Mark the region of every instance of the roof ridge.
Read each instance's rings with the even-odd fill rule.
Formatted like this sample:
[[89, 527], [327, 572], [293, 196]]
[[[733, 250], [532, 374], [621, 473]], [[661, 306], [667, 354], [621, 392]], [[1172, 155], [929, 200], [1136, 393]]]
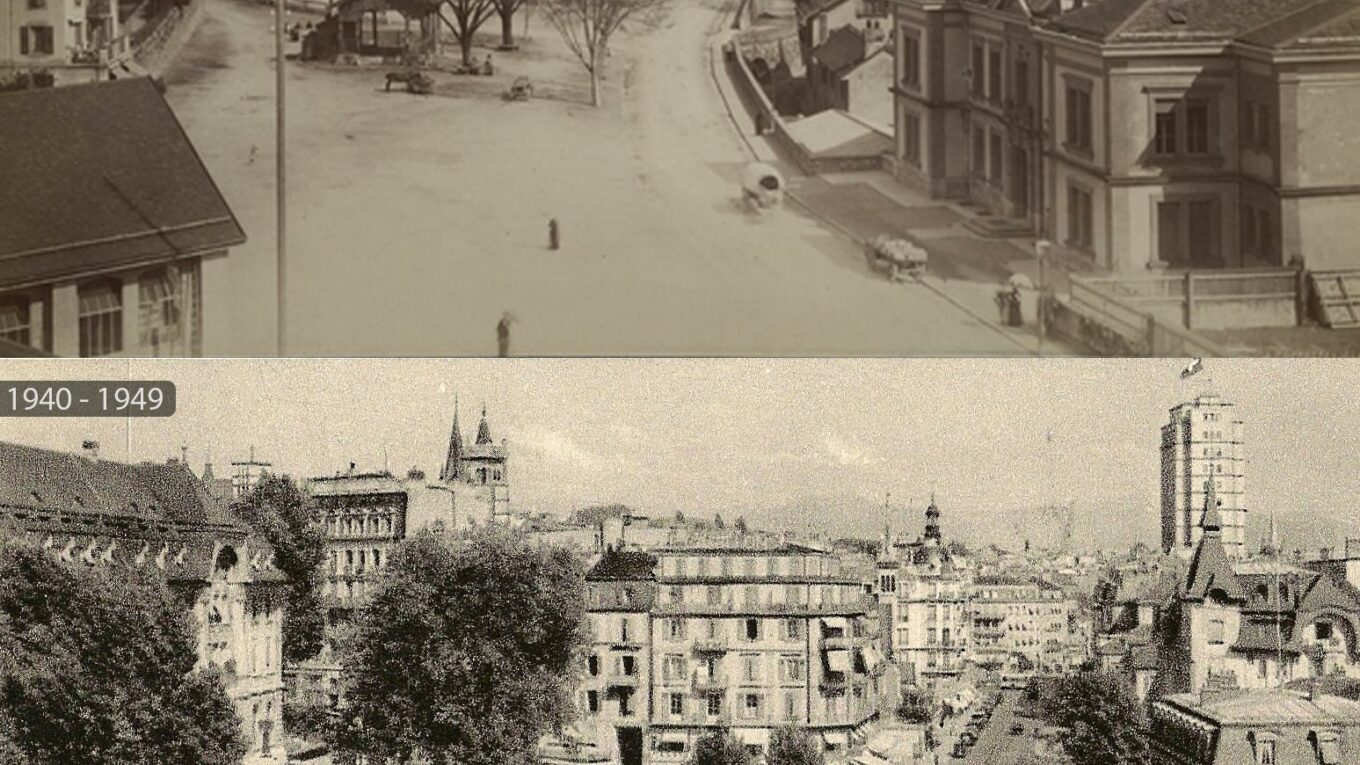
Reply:
[[1105, 36], [1106, 41], [1123, 34], [1132, 21], [1143, 13], [1151, 3], [1159, 1], [1157, 0], [1143, 0], [1117, 24], [1114, 29]]

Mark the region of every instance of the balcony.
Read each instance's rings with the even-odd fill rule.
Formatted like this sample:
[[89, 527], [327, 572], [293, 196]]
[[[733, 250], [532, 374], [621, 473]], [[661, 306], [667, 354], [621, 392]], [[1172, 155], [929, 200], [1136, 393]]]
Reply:
[[625, 674], [611, 675], [608, 679], [607, 685], [613, 687], [637, 688], [639, 682], [639, 676], [636, 674], [629, 675]]
[[711, 693], [724, 691], [728, 683], [725, 673], [718, 672], [711, 675], [706, 672], [699, 671], [695, 671], [692, 676], [692, 685], [695, 691], [701, 693]]
[[727, 643], [723, 638], [703, 638], [694, 641], [693, 646], [694, 652], [700, 654], [719, 654], [726, 653], [728, 649]]
[[844, 649], [849, 648], [850, 638], [843, 634], [824, 634], [822, 638], [822, 648], [827, 650], [834, 649]]
[[818, 686], [822, 693], [827, 694], [837, 694], [845, 692], [848, 685], [848, 673], [827, 672], [819, 681]]

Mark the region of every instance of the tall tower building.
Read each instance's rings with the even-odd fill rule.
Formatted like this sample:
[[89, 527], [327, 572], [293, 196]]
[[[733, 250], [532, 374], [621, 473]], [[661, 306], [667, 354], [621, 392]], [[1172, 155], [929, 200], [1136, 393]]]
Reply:
[[1235, 559], [1246, 554], [1245, 458], [1243, 440], [1243, 422], [1235, 417], [1234, 405], [1213, 393], [1205, 393], [1170, 410], [1170, 421], [1161, 428], [1161, 531], [1163, 549], [1190, 558], [1201, 537], [1207, 485], [1211, 482], [1218, 501], [1222, 544], [1226, 553]]

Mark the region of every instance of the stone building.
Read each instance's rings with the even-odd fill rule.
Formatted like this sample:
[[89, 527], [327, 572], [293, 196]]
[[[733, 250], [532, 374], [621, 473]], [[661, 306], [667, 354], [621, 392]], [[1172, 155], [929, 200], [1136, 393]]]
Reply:
[[50, 73], [57, 84], [78, 83], [107, 79], [113, 60], [128, 54], [127, 36], [122, 33], [118, 3], [111, 0], [6, 0], [0, 15], [0, 79], [15, 72], [44, 71]]
[[0, 219], [0, 340], [59, 356], [196, 356], [225, 354], [229, 343], [227, 254], [245, 241], [244, 232], [157, 86], [150, 79], [140, 78], [0, 94]]
[[815, 548], [785, 545], [771, 548], [709, 548], [608, 551], [587, 575], [588, 608], [593, 640], [578, 701], [582, 716], [575, 729], [597, 749], [609, 752], [622, 765], [687, 762], [697, 738], [721, 726], [729, 728], [754, 752], [763, 752], [773, 728], [789, 724], [810, 730], [832, 754], [863, 740], [865, 726], [878, 715], [880, 663], [869, 618], [870, 608], [857, 579], [840, 576], [837, 557]]
[[943, 545], [939, 522], [940, 512], [933, 497], [925, 512], [926, 520], [923, 537], [912, 543], [898, 543], [886, 538], [877, 566], [878, 578], [876, 592], [879, 605], [884, 646], [892, 660], [902, 669], [904, 682], [926, 686], [958, 678], [965, 670], [971, 629], [968, 599], [972, 578], [970, 570]]
[[66, 563], [96, 567], [112, 576], [129, 567], [156, 568], [191, 611], [197, 631], [199, 667], [215, 666], [223, 670], [227, 693], [236, 707], [247, 745], [245, 765], [283, 763], [282, 593], [278, 587], [284, 577], [273, 565], [273, 550], [209, 493], [187, 466], [180, 463], [132, 465], [0, 442], [0, 542], [25, 542], [39, 546]]
[[1021, 671], [1061, 668], [1065, 665], [1069, 639], [1069, 622], [1077, 606], [1061, 589], [1040, 580], [1008, 576], [978, 576], [973, 581], [969, 593], [968, 610], [971, 620], [969, 636], [969, 656], [974, 663]]
[[1151, 744], [1151, 765], [1337, 765], [1360, 762], [1360, 702], [1314, 692], [1275, 689], [1177, 694], [1156, 700], [1150, 706]]

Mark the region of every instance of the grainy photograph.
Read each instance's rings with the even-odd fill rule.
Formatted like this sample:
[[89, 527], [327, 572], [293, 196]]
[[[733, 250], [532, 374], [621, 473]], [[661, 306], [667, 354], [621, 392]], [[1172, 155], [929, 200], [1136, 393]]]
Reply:
[[1347, 0], [0, 0], [0, 352], [8, 356], [1031, 356], [1355, 356], [1360, 350], [1360, 159], [1360, 4]]
[[431, 763], [446, 765], [1334, 765], [1360, 762], [1360, 540], [1354, 363], [1318, 360], [726, 360], [8, 361], [0, 396], [0, 759], [13, 765]]

